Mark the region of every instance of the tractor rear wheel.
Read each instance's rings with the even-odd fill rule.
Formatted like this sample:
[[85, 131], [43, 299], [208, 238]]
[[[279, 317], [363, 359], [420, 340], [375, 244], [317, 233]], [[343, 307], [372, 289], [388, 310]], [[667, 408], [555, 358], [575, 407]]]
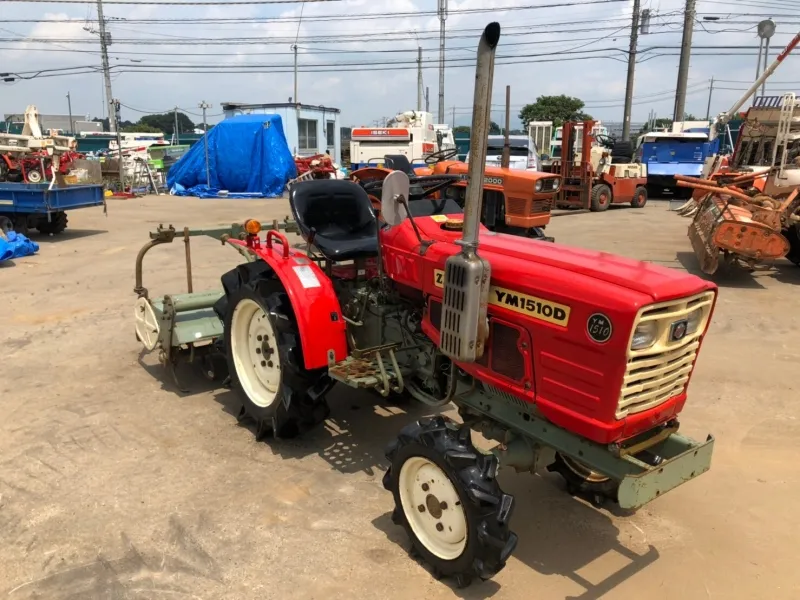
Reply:
[[406, 426], [386, 451], [390, 466], [383, 479], [383, 486], [393, 494], [395, 505], [392, 520], [404, 528], [411, 539], [412, 551], [430, 565], [436, 577], [447, 576], [455, 578], [460, 588], [469, 585], [474, 578], [488, 579], [501, 570], [517, 545], [517, 536], [509, 530], [508, 525], [513, 507], [513, 497], [502, 492], [496, 480], [499, 464], [495, 455], [482, 453], [472, 444], [470, 428], [437, 415]]
[[63, 232], [67, 227], [68, 220], [66, 213], [62, 211], [51, 215], [51, 220], [48, 222], [46, 217], [39, 220], [36, 227], [39, 232], [45, 234], [58, 234]]
[[786, 256], [786, 258], [796, 265], [800, 267], [800, 231], [796, 225], [794, 225], [783, 231], [783, 235], [788, 241], [790, 246], [789, 251]]
[[638, 186], [634, 192], [633, 198], [631, 201], [631, 206], [634, 208], [643, 208], [646, 204], [648, 199], [648, 195], [646, 186]]
[[279, 438], [295, 437], [326, 419], [330, 411], [323, 395], [330, 387], [331, 381], [324, 370], [309, 370], [305, 368], [297, 323], [289, 299], [281, 283], [270, 270], [252, 271], [247, 266], [241, 267], [251, 276], [228, 295], [224, 323], [224, 342], [232, 388], [239, 394], [242, 404], [239, 419], [250, 418], [256, 422], [256, 439], [261, 439], [270, 433]]
[[607, 210], [612, 200], [612, 195], [611, 188], [606, 184], [597, 184], [592, 188], [590, 210], [596, 212], [601, 212]]
[[605, 475], [595, 471], [583, 463], [557, 452], [554, 462], [547, 467], [549, 471], [558, 473], [566, 480], [567, 490], [570, 494], [587, 496], [595, 504], [601, 504], [604, 499], [616, 500], [619, 483]]

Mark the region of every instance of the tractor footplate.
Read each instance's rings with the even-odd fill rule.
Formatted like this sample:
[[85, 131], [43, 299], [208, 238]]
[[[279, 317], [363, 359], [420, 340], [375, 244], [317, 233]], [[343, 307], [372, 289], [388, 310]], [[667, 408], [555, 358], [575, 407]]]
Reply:
[[396, 361], [393, 350], [389, 349], [388, 356], [383, 356], [381, 352], [371, 353], [369, 358], [356, 358], [351, 356], [329, 367], [328, 372], [332, 378], [354, 388], [376, 389], [384, 396], [388, 396], [392, 390], [397, 393], [403, 392], [403, 374]]
[[[380, 369], [375, 359], [358, 359], [349, 357], [329, 368], [329, 375], [333, 378], [352, 387], [359, 388], [372, 388], [382, 384], [382, 377]], [[392, 368], [386, 367], [386, 375], [392, 380], [396, 379]]]

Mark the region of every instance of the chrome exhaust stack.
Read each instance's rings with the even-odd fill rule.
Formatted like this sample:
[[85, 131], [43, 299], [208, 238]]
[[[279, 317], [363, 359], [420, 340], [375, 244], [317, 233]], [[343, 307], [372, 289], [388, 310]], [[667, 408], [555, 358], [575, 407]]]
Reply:
[[490, 264], [477, 255], [486, 156], [490, 121], [492, 88], [495, 53], [501, 30], [499, 23], [493, 22], [486, 26], [478, 45], [470, 149], [471, 159], [469, 164], [462, 239], [457, 242], [462, 248], [460, 253], [447, 259], [445, 268], [443, 309], [440, 336], [440, 347], [443, 353], [454, 361], [473, 362], [481, 358], [488, 335], [488, 322], [487, 315], [491, 273]]

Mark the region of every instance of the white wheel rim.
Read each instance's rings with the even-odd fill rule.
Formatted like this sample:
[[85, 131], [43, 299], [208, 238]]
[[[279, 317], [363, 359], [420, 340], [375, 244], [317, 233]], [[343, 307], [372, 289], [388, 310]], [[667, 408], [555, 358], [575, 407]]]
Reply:
[[231, 348], [236, 375], [243, 390], [251, 402], [261, 408], [268, 408], [276, 401], [281, 380], [279, 355], [276, 337], [270, 318], [258, 303], [248, 298], [241, 300], [234, 309], [231, 325]]
[[436, 464], [423, 457], [415, 456], [408, 459], [401, 467], [398, 479], [402, 509], [415, 535], [428, 551], [443, 560], [454, 560], [463, 553], [467, 543], [468, 530], [466, 516], [457, 491], [445, 473]]
[[33, 183], [38, 183], [43, 179], [38, 171], [32, 171], [27, 174], [28, 176], [28, 180]]
[[153, 350], [157, 344], [160, 328], [159, 323], [151, 304], [146, 298], [139, 298], [135, 304], [134, 310], [135, 328], [137, 336], [145, 348], [149, 351]]

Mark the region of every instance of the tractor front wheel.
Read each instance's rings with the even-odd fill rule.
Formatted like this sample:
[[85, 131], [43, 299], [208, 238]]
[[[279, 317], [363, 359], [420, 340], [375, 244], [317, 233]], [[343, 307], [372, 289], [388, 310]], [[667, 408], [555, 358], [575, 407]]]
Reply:
[[639, 186], [635, 189], [633, 197], [631, 201], [631, 206], [634, 208], [642, 208], [646, 205], [648, 198], [648, 194], [646, 186]]
[[431, 566], [434, 576], [454, 577], [460, 588], [469, 585], [474, 578], [488, 579], [501, 570], [517, 545], [517, 536], [509, 530], [508, 524], [513, 508], [513, 498], [501, 490], [495, 478], [500, 464], [494, 455], [481, 453], [472, 443], [470, 428], [440, 416], [407, 425], [386, 451], [390, 466], [383, 479], [383, 486], [393, 494], [395, 505], [392, 520], [404, 528], [411, 539], [412, 551]]
[[587, 496], [594, 504], [599, 505], [606, 499], [616, 500], [619, 483], [605, 475], [595, 471], [586, 465], [570, 457], [557, 453], [554, 462], [548, 466], [548, 470], [560, 474], [566, 482], [569, 494]]
[[590, 210], [596, 212], [601, 212], [607, 210], [612, 201], [612, 192], [610, 187], [606, 184], [597, 184], [592, 188]]
[[227, 309], [224, 320], [224, 342], [232, 388], [239, 393], [242, 403], [239, 419], [250, 418], [257, 424], [256, 438], [261, 439], [271, 432], [275, 437], [286, 438], [294, 437], [323, 421], [330, 413], [323, 394], [330, 388], [330, 380], [323, 370], [312, 371], [305, 369], [297, 323], [288, 297], [280, 281], [269, 272], [262, 272], [240, 285], [227, 297]]
[[43, 176], [40, 170], [36, 169], [32, 169], [27, 171], [26, 172], [27, 183], [37, 184], [42, 182]]

